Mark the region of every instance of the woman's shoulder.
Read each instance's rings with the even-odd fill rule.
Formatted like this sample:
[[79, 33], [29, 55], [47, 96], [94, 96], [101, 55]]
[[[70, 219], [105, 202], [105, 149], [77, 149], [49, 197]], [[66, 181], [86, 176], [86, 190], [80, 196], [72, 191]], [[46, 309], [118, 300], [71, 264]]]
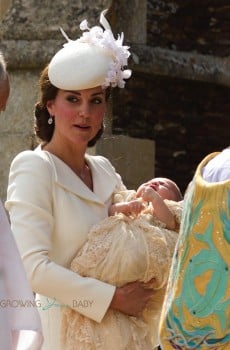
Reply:
[[11, 164], [9, 174], [9, 184], [8, 191], [15, 191], [16, 186], [19, 191], [25, 191], [25, 188], [28, 194], [28, 189], [38, 189], [41, 184], [44, 189], [48, 192], [50, 188], [51, 183], [53, 176], [52, 164], [46, 159], [45, 154], [40, 152], [36, 150], [26, 150], [21, 152], [16, 155]]
[[39, 148], [38, 147], [33, 150], [25, 150], [17, 154], [14, 158], [11, 164], [11, 168], [14, 167], [26, 167], [35, 168], [42, 167], [47, 163], [49, 163], [49, 160], [45, 152], [44, 152]]

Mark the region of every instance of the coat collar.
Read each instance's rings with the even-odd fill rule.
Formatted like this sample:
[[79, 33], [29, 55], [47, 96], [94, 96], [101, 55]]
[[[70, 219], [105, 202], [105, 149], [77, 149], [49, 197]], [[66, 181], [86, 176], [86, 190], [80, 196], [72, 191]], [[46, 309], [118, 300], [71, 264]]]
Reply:
[[98, 156], [93, 156], [86, 154], [86, 161], [92, 172], [93, 186], [94, 190], [92, 192], [84, 183], [72, 170], [69, 166], [56, 156], [51, 153], [47, 151], [43, 151], [40, 146], [36, 150], [36, 152], [40, 153], [42, 157], [48, 160], [52, 167], [56, 184], [64, 188], [68, 191], [73, 193], [78, 196], [86, 200], [92, 201], [97, 203], [103, 205], [110, 199], [112, 194], [114, 191], [117, 184], [116, 178], [111, 171], [112, 168], [110, 164], [104, 157]]

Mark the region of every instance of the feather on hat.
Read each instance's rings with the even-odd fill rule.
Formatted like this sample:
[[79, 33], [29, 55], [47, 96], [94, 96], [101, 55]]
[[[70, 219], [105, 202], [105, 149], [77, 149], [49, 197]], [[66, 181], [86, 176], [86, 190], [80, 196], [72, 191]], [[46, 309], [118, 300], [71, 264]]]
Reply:
[[117, 86], [121, 88], [125, 87], [125, 80], [131, 76], [131, 70], [126, 69], [128, 58], [130, 56], [129, 47], [123, 45], [123, 41], [124, 37], [122, 32], [118, 37], [116, 41], [114, 37], [109, 24], [104, 15], [107, 10], [101, 12], [100, 23], [103, 27], [95, 26], [90, 29], [86, 20], [80, 23], [80, 29], [85, 32], [78, 40], [70, 40], [61, 28], [62, 33], [67, 40], [63, 48], [56, 53], [49, 64], [48, 73], [49, 78], [52, 84], [57, 87], [64, 90], [81, 90], [101, 86], [105, 88], [109, 86], [113, 87]]

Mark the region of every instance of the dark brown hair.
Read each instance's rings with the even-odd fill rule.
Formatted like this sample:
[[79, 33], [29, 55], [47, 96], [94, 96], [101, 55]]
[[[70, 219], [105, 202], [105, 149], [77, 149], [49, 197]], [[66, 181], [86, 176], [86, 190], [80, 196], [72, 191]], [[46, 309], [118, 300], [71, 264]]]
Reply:
[[[47, 123], [50, 116], [47, 107], [47, 102], [56, 98], [59, 89], [53, 85], [51, 83], [48, 76], [48, 65], [42, 72], [39, 81], [40, 99], [35, 105], [34, 116], [35, 114], [35, 128], [36, 136], [41, 140], [45, 142], [50, 142], [54, 132], [55, 124], [55, 119], [52, 124]], [[104, 129], [103, 123], [100, 129], [93, 139], [88, 142], [88, 147], [93, 147], [96, 143], [98, 139], [102, 136]], [[110, 90], [108, 87], [106, 90], [106, 99], [107, 101], [110, 95]]]

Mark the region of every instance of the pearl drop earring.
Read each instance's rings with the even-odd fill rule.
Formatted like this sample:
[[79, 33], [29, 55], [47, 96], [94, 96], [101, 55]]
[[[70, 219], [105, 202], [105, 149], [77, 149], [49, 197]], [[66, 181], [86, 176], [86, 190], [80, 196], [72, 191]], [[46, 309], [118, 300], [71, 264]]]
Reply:
[[51, 115], [48, 119], [48, 123], [50, 126], [53, 122], [53, 117]]

